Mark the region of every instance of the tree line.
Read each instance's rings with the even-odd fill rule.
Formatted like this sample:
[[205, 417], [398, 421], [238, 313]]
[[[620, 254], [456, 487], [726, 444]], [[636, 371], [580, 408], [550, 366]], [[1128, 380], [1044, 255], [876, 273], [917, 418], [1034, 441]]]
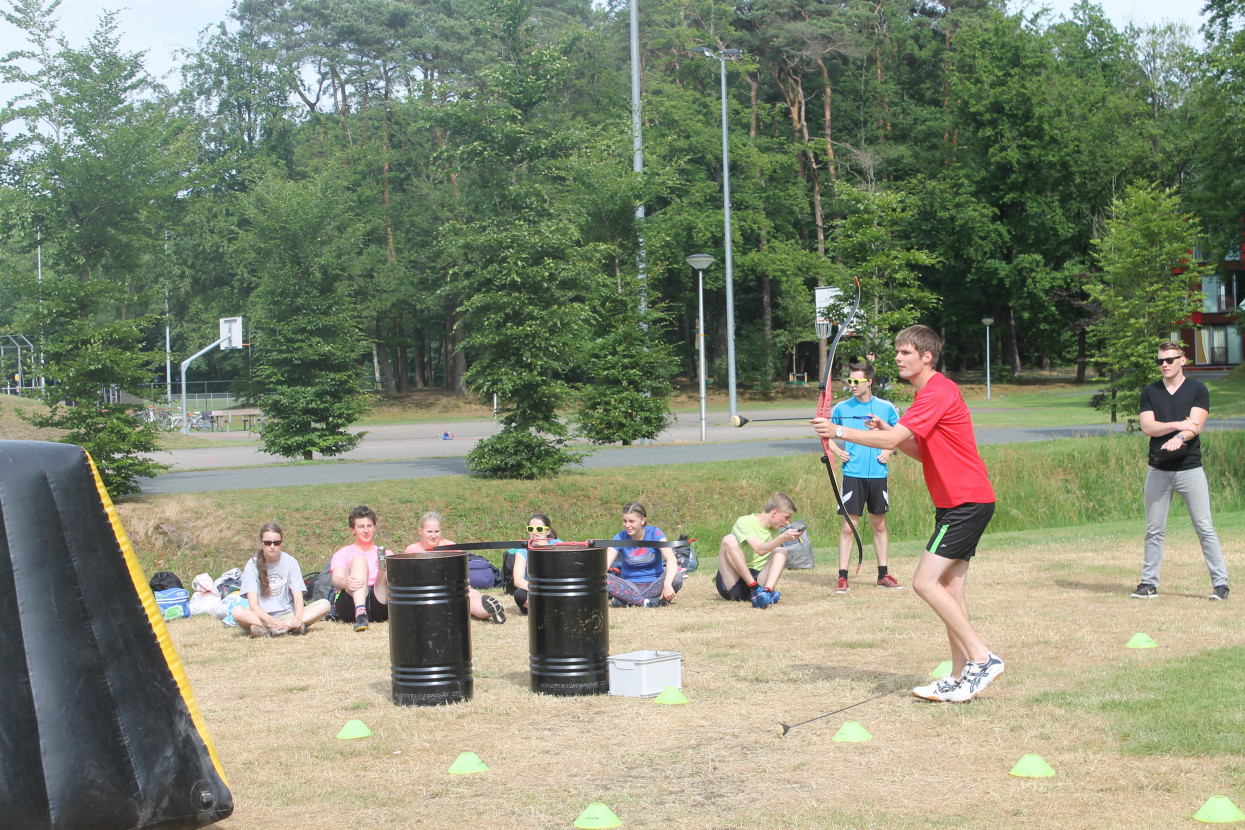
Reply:
[[[361, 391], [377, 382], [389, 393], [438, 386], [500, 400], [503, 432], [473, 452], [472, 467], [483, 474], [532, 476], [571, 460], [570, 430], [595, 442], [641, 440], [667, 425], [673, 381], [695, 378], [697, 288], [688, 253], [724, 254], [719, 69], [726, 69], [737, 361], [740, 383], [764, 387], [792, 372], [818, 373], [824, 351], [813, 329], [813, 287], [862, 285], [864, 322], [847, 351], [888, 357], [894, 332], [918, 320], [944, 334], [949, 369], [981, 365], [986, 315], [995, 319], [1005, 371], [1052, 363], [1096, 364], [1125, 395], [1144, 370], [1135, 343], [1168, 331], [1191, 307], [1185, 286], [1200, 273], [1189, 252], [1239, 245], [1242, 76], [1245, 7], [1234, 0], [1210, 0], [1203, 32], [1172, 24], [1117, 29], [1097, 5], [1081, 0], [1067, 17], [1009, 12], [999, 0], [647, 0], [638, 7], [643, 173], [634, 173], [627, 5], [566, 0], [241, 0], [181, 58], [181, 81], [170, 90], [147, 75], [143, 54], [120, 49], [116, 14], [105, 14], [87, 43], [74, 46], [58, 32], [56, 0], [8, 0], [1, 14], [27, 41], [0, 61], [0, 78], [23, 90], [0, 116], [0, 327], [39, 335], [46, 374], [56, 380], [49, 419], [86, 443], [111, 433], [110, 447], [92, 448], [117, 489], [129, 487], [151, 432], [97, 399], [100, 387], [139, 388], [163, 361], [165, 325], [181, 358], [214, 340], [218, 317], [244, 316], [249, 349], [211, 354], [196, 371], [236, 381], [265, 412], [264, 448], [294, 457], [344, 452], [357, 440], [344, 430], [366, 409]], [[708, 353], [716, 383], [725, 377], [726, 307], [721, 264], [705, 272]], [[693, 50], [743, 50], [723, 65]], [[1175, 290], [1180, 300], [1148, 314], [1149, 301]]]

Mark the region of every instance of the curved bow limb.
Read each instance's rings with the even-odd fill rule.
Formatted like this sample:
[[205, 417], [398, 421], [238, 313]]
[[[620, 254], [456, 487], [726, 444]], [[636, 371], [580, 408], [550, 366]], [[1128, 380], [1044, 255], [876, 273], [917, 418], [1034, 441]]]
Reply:
[[[861, 301], [861, 288], [859, 278], [853, 277], [856, 289], [855, 301], [850, 311], [836, 333], [829, 347], [825, 368], [819, 386], [819, 398], [816, 416], [829, 419], [832, 415], [833, 405], [830, 377], [838, 345], [843, 335], [856, 315]], [[857, 574], [863, 564], [863, 544], [857, 528], [845, 506], [833, 472], [833, 457], [830, 447], [831, 438], [821, 438], [823, 449], [822, 461], [825, 466], [836, 502], [843, 515], [844, 520], [850, 528], [855, 541], [858, 557]]]

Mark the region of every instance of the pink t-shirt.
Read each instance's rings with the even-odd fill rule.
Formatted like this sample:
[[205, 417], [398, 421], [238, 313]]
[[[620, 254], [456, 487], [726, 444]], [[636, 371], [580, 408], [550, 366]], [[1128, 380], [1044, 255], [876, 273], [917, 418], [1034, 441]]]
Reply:
[[916, 393], [914, 403], [898, 421], [915, 435], [921, 453], [924, 476], [934, 507], [949, 508], [968, 503], [994, 503], [995, 495], [988, 478], [985, 465], [978, 452], [969, 411], [956, 384], [942, 374], [935, 372], [923, 389]]
[[366, 557], [368, 564], [368, 585], [374, 585], [378, 576], [379, 566], [379, 548], [375, 545], [368, 551], [363, 550], [355, 543], [337, 550], [332, 556], [330, 570], [335, 571], [348, 571], [350, 563], [353, 559], [359, 556]]

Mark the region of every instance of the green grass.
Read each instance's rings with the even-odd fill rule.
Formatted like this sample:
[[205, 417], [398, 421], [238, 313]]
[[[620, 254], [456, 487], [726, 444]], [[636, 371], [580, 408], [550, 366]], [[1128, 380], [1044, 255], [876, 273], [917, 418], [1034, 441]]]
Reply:
[[1156, 665], [1149, 663], [1113, 668], [1075, 690], [1041, 694], [1035, 702], [1052, 704], [1066, 709], [1102, 712], [1110, 719], [1112, 735], [1120, 741], [1125, 752], [1138, 755], [1174, 755], [1201, 756], [1221, 754], [1245, 755], [1245, 708], [1238, 704], [1241, 691], [1245, 686], [1245, 645], [1204, 651], [1192, 656]]

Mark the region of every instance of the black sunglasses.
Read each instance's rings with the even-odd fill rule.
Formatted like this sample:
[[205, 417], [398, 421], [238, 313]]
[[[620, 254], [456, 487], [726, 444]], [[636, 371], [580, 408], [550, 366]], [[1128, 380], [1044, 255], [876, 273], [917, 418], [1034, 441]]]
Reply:
[[1182, 357], [1184, 356], [1182, 355], [1179, 356], [1163, 357], [1156, 358], [1156, 365], [1161, 366], [1165, 364], [1171, 364]]
[[264, 546], [279, 546], [282, 544], [282, 540], [262, 540], [261, 543]]

